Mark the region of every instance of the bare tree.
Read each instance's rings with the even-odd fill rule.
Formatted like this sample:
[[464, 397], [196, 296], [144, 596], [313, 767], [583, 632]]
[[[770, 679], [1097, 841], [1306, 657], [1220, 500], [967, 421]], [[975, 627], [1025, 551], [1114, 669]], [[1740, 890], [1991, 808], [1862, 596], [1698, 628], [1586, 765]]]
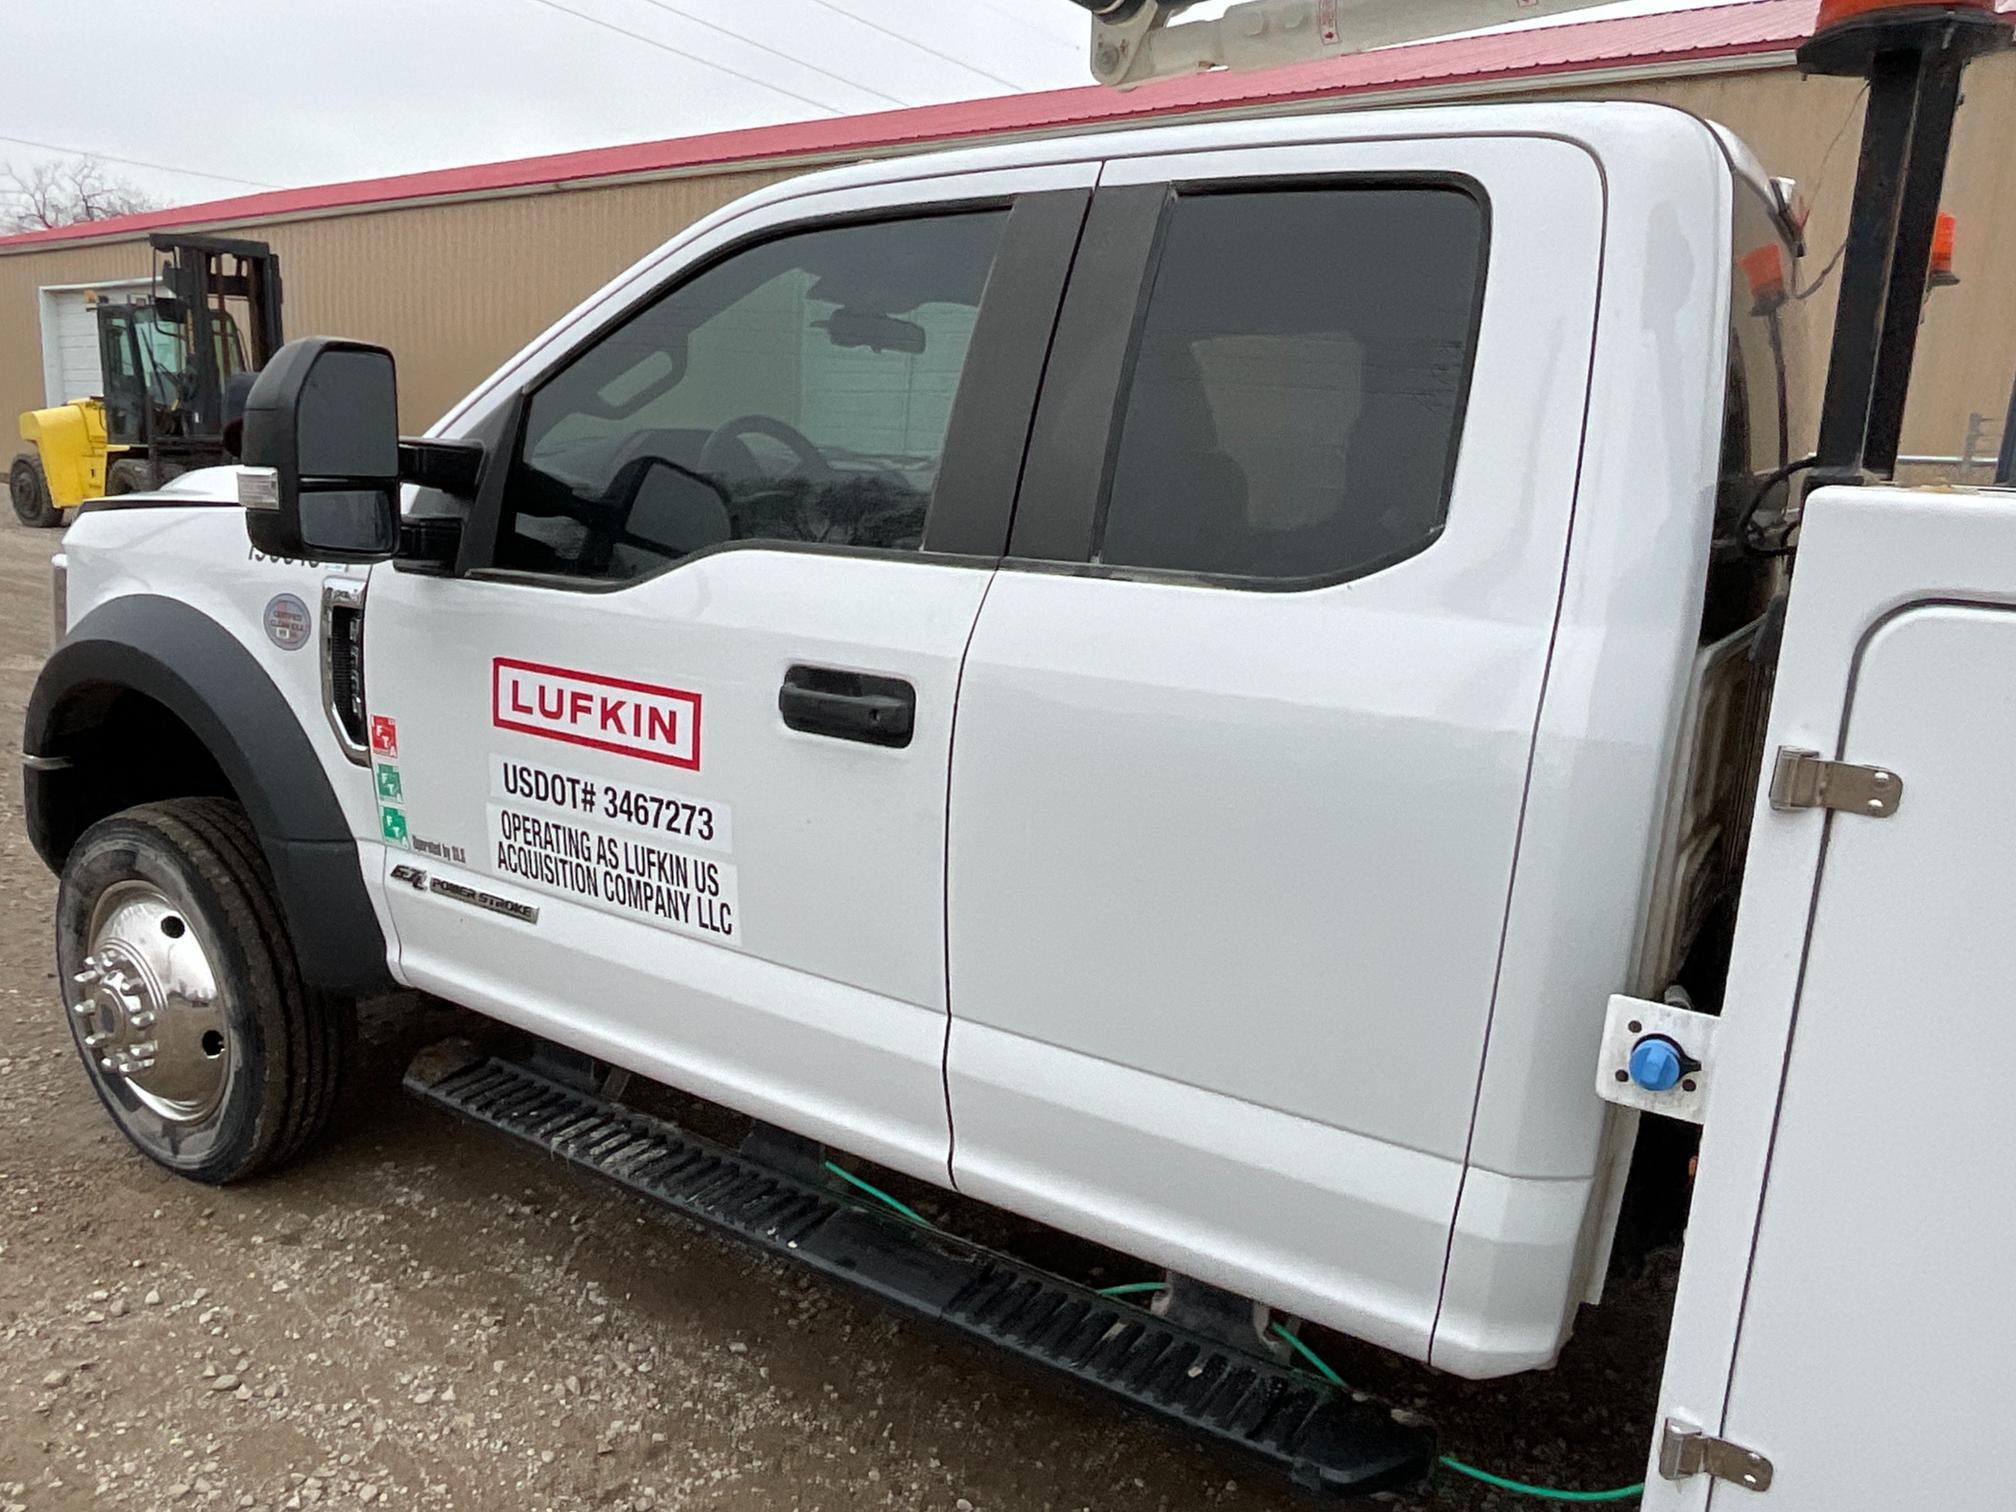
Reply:
[[11, 163], [0, 163], [0, 231], [15, 232], [45, 229], [104, 219], [160, 207], [158, 202], [125, 180], [113, 175], [96, 159], [88, 156], [70, 159], [37, 161], [24, 168]]

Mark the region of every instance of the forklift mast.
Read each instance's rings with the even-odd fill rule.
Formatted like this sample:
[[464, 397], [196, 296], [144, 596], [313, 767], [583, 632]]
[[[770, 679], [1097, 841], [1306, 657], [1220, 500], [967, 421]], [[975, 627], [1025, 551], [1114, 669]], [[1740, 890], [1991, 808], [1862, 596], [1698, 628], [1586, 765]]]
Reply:
[[247, 368], [258, 372], [282, 344], [280, 260], [264, 242], [194, 235], [157, 233], [149, 238], [154, 252], [162, 256], [157, 275], [156, 318], [180, 319], [189, 356], [188, 395], [181, 441], [197, 448], [220, 446], [226, 424], [225, 375], [220, 369], [219, 352], [228, 300], [242, 301], [247, 316], [238, 328], [248, 343]]

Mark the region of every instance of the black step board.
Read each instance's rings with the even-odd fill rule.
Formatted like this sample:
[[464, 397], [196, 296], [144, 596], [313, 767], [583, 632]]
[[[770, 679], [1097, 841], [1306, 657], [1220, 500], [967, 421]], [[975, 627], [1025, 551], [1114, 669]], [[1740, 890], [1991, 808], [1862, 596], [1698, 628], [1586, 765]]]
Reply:
[[1346, 1500], [1411, 1489], [1425, 1482], [1435, 1460], [1432, 1430], [1397, 1418], [1386, 1405], [1168, 1324], [1147, 1312], [938, 1230], [927, 1230], [843, 1192], [805, 1183], [644, 1113], [620, 1107], [499, 1058], [448, 1057], [431, 1050], [415, 1060], [405, 1086], [421, 1098], [522, 1140], [678, 1214], [868, 1291], [905, 1313], [929, 1320], [1099, 1389], [1224, 1448], [1264, 1461], [1303, 1488]]

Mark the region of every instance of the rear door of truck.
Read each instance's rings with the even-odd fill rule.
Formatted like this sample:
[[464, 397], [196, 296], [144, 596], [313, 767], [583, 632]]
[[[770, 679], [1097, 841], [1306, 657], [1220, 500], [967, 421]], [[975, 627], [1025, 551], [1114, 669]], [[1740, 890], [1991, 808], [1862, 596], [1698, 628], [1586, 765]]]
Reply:
[[1461, 1183], [1576, 489], [1603, 232], [1603, 186], [1592, 155], [1561, 140], [1514, 137], [1311, 142], [1214, 151], [1201, 131], [1196, 151], [1109, 159], [1074, 266], [1016, 507], [1009, 559], [988, 592], [965, 662], [951, 772], [948, 895], [954, 1174], [962, 1190], [1413, 1352], [1426, 1353]]

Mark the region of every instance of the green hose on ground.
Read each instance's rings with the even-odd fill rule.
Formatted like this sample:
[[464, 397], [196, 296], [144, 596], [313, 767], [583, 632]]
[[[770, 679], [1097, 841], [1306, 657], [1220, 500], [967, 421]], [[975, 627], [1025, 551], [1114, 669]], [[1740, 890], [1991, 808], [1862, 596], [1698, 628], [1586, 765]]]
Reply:
[[[1565, 1503], [1600, 1503], [1624, 1501], [1643, 1495], [1644, 1483], [1603, 1491], [1579, 1492], [1528, 1484], [1487, 1472], [1445, 1455], [1438, 1462], [1443, 1468], [1504, 1491]], [[926, 1228], [934, 1227], [910, 1206], [829, 1160], [824, 1163], [825, 1169], [912, 1222]], [[1278, 1321], [1270, 1328], [1334, 1387], [1349, 1389], [1342, 1377], [1311, 1347]], [[1165, 1282], [1131, 1282], [1099, 1289], [1096, 1295], [1113, 1298], [1160, 1292], [1166, 1288]]]

